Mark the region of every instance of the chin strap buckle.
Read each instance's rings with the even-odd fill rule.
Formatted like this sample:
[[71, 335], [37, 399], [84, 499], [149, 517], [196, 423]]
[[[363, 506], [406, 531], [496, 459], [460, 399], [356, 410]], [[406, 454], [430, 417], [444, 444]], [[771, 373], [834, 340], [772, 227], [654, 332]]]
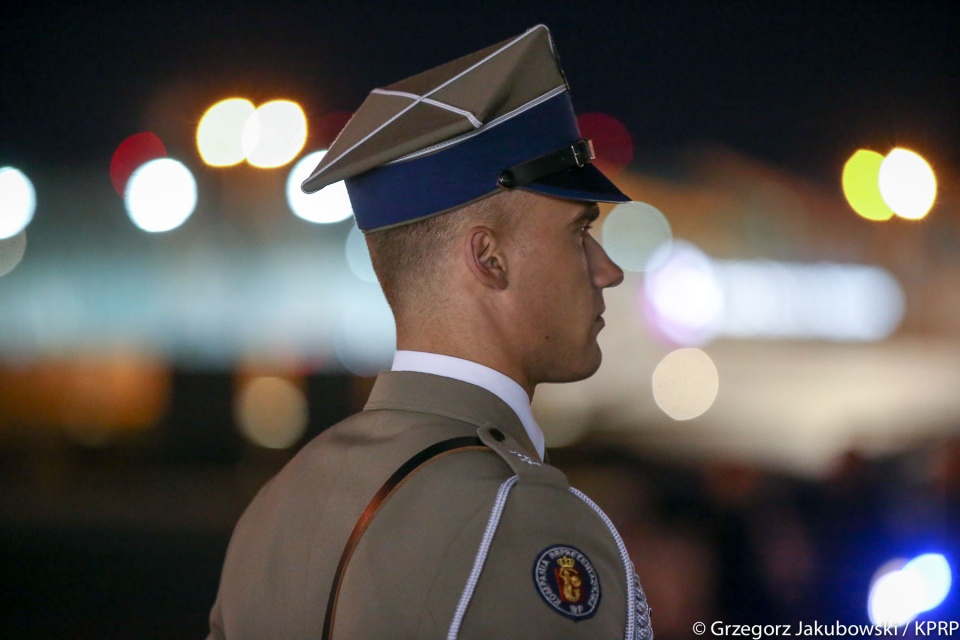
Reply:
[[498, 179], [498, 185], [504, 188], [511, 189], [524, 186], [546, 176], [574, 167], [581, 168], [589, 164], [596, 156], [592, 142], [587, 139], [581, 139], [558, 150], [519, 164], [502, 171]]

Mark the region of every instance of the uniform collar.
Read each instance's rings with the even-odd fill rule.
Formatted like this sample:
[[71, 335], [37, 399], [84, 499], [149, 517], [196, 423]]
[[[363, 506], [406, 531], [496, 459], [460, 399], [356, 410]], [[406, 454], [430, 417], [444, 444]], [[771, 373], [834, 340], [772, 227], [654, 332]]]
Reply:
[[448, 417], [480, 427], [493, 425], [501, 429], [519, 443], [527, 453], [537, 455], [537, 451], [518, 416], [506, 403], [493, 393], [476, 385], [444, 376], [410, 371], [384, 371], [378, 375], [364, 410], [380, 410], [389, 409], [418, 412]]
[[544, 458], [544, 435], [533, 416], [528, 395], [518, 383], [504, 374], [482, 364], [456, 357], [419, 351], [399, 350], [394, 356], [392, 371], [412, 371], [448, 377], [478, 386], [492, 393], [505, 402], [515, 412], [541, 460]]

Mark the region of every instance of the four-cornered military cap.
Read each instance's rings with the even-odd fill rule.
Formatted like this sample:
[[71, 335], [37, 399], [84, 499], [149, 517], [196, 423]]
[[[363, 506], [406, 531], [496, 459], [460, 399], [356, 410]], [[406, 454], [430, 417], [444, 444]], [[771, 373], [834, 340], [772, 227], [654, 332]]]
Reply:
[[368, 231], [404, 224], [456, 208], [503, 189], [522, 188], [557, 197], [592, 202], [625, 202], [630, 200], [591, 163], [594, 155], [591, 143], [580, 136], [566, 81], [547, 27], [540, 24], [521, 35], [381, 89], [374, 89], [338, 136], [314, 172], [301, 185], [307, 194], [344, 179], [359, 228]]

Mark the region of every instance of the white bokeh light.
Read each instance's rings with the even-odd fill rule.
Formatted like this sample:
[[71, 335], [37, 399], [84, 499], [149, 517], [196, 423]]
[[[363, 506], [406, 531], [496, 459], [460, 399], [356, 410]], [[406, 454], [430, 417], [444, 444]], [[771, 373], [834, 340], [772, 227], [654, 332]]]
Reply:
[[307, 121], [302, 109], [297, 103], [286, 100], [273, 100], [258, 107], [248, 118], [243, 127], [241, 141], [247, 161], [253, 166], [261, 168], [273, 168], [285, 165], [294, 159], [302, 149], [307, 139]]
[[935, 174], [925, 159], [915, 152], [901, 148], [894, 148], [882, 161], [878, 176], [880, 192], [885, 202], [898, 216], [908, 219], [920, 219], [927, 215], [936, 198], [937, 186]]
[[868, 598], [868, 615], [872, 623], [879, 625], [903, 626], [915, 619], [918, 615], [935, 608], [944, 602], [951, 588], [952, 576], [949, 564], [943, 554], [929, 553], [918, 556], [904, 564], [897, 560], [888, 562], [879, 570], [872, 583]]
[[952, 576], [949, 564], [943, 554], [929, 553], [917, 557], [907, 563], [901, 571], [916, 575], [923, 587], [918, 594], [917, 603], [918, 613], [932, 610], [944, 602], [951, 588]]
[[378, 282], [370, 257], [363, 233], [354, 225], [350, 230], [347, 237], [345, 245], [345, 251], [347, 263], [351, 271], [356, 277], [365, 282], [376, 283]]
[[684, 348], [672, 352], [662, 359], [655, 369], [652, 379], [652, 387], [654, 398], [659, 408], [672, 418], [679, 421], [694, 419], [703, 414], [711, 407], [717, 396], [719, 389], [719, 376], [717, 368], [710, 357], [704, 351], [694, 348]]
[[723, 311], [715, 326], [717, 335], [751, 339], [825, 339], [856, 342], [881, 340], [892, 334], [901, 323], [905, 310], [905, 296], [897, 280], [881, 266], [827, 263], [805, 264], [776, 262], [768, 260], [746, 261], [713, 261], [714, 272], [723, 294]]
[[216, 167], [232, 166], [243, 162], [246, 156], [242, 142], [242, 134], [245, 124], [255, 111], [254, 103], [242, 98], [230, 98], [219, 102], [209, 108], [201, 119], [197, 129], [196, 140], [199, 153], [206, 164]]
[[722, 311], [723, 296], [710, 261], [700, 249], [688, 242], [678, 241], [659, 250], [649, 259], [660, 265], [655, 269], [648, 271], [644, 283], [647, 308], [653, 323], [665, 336], [679, 344], [690, 345], [702, 344], [713, 336], [715, 324]]
[[163, 232], [177, 228], [185, 222], [193, 212], [197, 203], [197, 185], [192, 173], [180, 162], [166, 157], [145, 163], [134, 172], [128, 181], [124, 197], [127, 213], [136, 226], [145, 231], [152, 232]]
[[882, 576], [875, 581], [870, 591], [868, 601], [868, 616], [872, 623], [877, 625], [902, 626], [908, 623], [917, 615], [917, 596], [916, 589], [922, 587], [914, 576], [907, 575], [900, 571], [892, 571]]
[[638, 202], [620, 204], [612, 210], [603, 221], [602, 230], [602, 243], [605, 250], [613, 261], [625, 270], [639, 272], [656, 268], [660, 265], [651, 259], [655, 254], [660, 261], [666, 258], [672, 236], [671, 228], [665, 216], [657, 209], [649, 204]]
[[0, 239], [11, 238], [21, 232], [32, 221], [36, 208], [36, 194], [33, 184], [23, 172], [13, 167], [0, 167]]
[[712, 260], [690, 243], [676, 240], [672, 246], [659, 249], [651, 260], [660, 260], [662, 264], [646, 273], [644, 281], [644, 310], [651, 325], [661, 335], [679, 345], [698, 346], [718, 337], [745, 339], [822, 339], [847, 342], [867, 342], [885, 340], [900, 326], [905, 314], [906, 298], [901, 285], [891, 273], [876, 265], [824, 263], [791, 263], [768, 260]]
[[0, 239], [0, 277], [10, 273], [21, 261], [25, 253], [26, 247], [26, 230], [21, 230], [19, 233], [9, 238]]
[[306, 221], [323, 224], [339, 222], [353, 216], [353, 211], [345, 185], [342, 181], [330, 185], [315, 193], [308, 194], [301, 191], [301, 183], [309, 177], [326, 153], [326, 150], [319, 150], [306, 155], [295, 164], [288, 176], [286, 186], [287, 201], [294, 214]]
[[385, 299], [380, 291], [372, 288], [367, 293], [359, 294], [351, 300], [343, 311], [335, 329], [334, 347], [338, 358], [347, 370], [356, 375], [365, 376], [375, 375], [381, 370], [389, 368], [395, 350], [396, 334], [393, 316]]

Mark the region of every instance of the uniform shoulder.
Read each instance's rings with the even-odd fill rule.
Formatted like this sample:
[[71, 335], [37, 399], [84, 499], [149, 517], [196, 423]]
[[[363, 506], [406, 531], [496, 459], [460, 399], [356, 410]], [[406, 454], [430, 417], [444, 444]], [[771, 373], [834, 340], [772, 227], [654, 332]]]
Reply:
[[507, 433], [496, 427], [487, 425], [477, 430], [477, 434], [481, 441], [504, 462], [517, 477], [517, 481], [522, 484], [544, 484], [551, 485], [564, 489], [570, 488], [565, 474], [557, 468], [543, 462], [523, 449], [519, 443]]

